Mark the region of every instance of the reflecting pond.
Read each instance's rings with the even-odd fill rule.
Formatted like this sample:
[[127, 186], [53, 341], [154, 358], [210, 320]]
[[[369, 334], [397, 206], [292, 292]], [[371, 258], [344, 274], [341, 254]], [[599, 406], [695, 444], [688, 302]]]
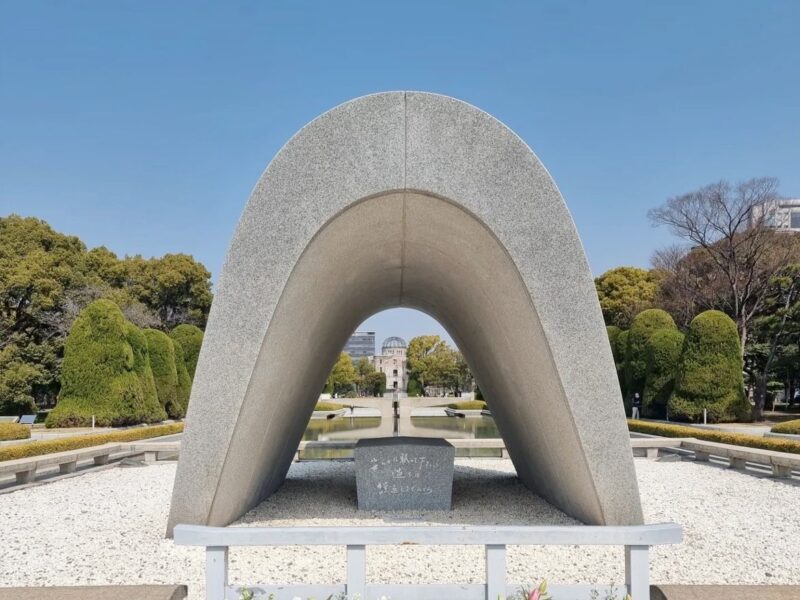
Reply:
[[[313, 419], [309, 423], [303, 437], [303, 441], [352, 441], [364, 438], [385, 437], [393, 436], [396, 431], [398, 435], [417, 437], [437, 437], [471, 439], [482, 438], [500, 438], [494, 419], [484, 416], [463, 418], [444, 416], [422, 416], [402, 419], [395, 418], [383, 423], [381, 417], [340, 417], [333, 419]], [[335, 450], [314, 448], [304, 450], [300, 455], [300, 459], [331, 459], [352, 457], [352, 450]], [[458, 448], [457, 456], [499, 456], [500, 451], [495, 449], [464, 449]]]

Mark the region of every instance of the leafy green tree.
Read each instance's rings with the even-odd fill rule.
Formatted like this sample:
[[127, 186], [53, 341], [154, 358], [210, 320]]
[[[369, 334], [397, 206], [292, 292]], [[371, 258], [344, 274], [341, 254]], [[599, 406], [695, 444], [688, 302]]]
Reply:
[[408, 380], [406, 393], [410, 397], [418, 397], [422, 396], [422, 388], [418, 380], [412, 375]]
[[0, 410], [31, 410], [30, 399], [41, 405], [54, 404], [59, 391], [65, 340], [79, 313], [95, 300], [106, 298], [115, 302], [128, 320], [140, 327], [169, 328], [180, 315], [185, 313], [186, 319], [204, 324], [210, 302], [210, 280], [202, 265], [183, 255], [166, 256], [160, 259], [118, 259], [114, 253], [103, 247], [88, 250], [78, 238], [56, 232], [44, 221], [12, 215], [0, 219], [0, 359], [4, 366], [0, 371]]
[[210, 273], [202, 264], [185, 254], [167, 254], [160, 258], [145, 259], [140, 256], [129, 257], [123, 261], [129, 289], [135, 298], [158, 314], [165, 328], [170, 329], [182, 323], [192, 323], [204, 326], [212, 300]]
[[17, 416], [36, 412], [36, 406], [32, 392], [34, 386], [39, 382], [47, 379], [40, 365], [28, 362], [21, 355], [21, 349], [15, 345], [8, 345], [0, 351], [0, 415], [8, 415]]
[[203, 332], [199, 327], [189, 324], [180, 324], [171, 331], [170, 336], [173, 340], [181, 345], [183, 352], [186, 366], [190, 379], [194, 379], [198, 359], [203, 340]]
[[636, 315], [644, 310], [652, 307], [660, 284], [661, 276], [657, 271], [651, 271], [634, 267], [617, 267], [604, 273], [594, 280], [606, 324], [628, 329]]
[[444, 388], [457, 389], [460, 384], [461, 378], [466, 378], [468, 368], [459, 352], [449, 347], [449, 345], [437, 335], [427, 335], [413, 338], [409, 343], [407, 354], [407, 363], [410, 374], [410, 379], [415, 379], [419, 384], [421, 390], [424, 396], [426, 386], [432, 386]]
[[626, 408], [630, 408], [630, 400], [636, 392], [643, 395], [646, 371], [646, 346], [649, 339], [656, 331], [663, 329], [677, 330], [677, 328], [671, 316], [663, 310], [657, 309], [648, 309], [637, 315], [633, 321], [627, 337], [627, 343], [625, 363], [625, 374]]
[[376, 397], [382, 397], [386, 390], [386, 374], [378, 371], [373, 371], [365, 376], [363, 384], [365, 391], [370, 395]]
[[97, 300], [84, 309], [75, 321], [66, 341], [62, 373], [61, 398], [56, 406], [49, 414], [46, 421], [48, 427], [89, 426], [94, 415], [99, 426], [116, 426], [158, 421], [162, 415], [149, 405], [137, 369], [142, 365], [132, 345], [131, 328], [117, 305], [108, 300]]
[[644, 390], [642, 398], [642, 413], [644, 417], [664, 419], [666, 415], [666, 405], [673, 392], [685, 336], [680, 331], [671, 329], [661, 329], [652, 334], [646, 344], [645, 352], [646, 360], [646, 370]]
[[[619, 364], [621, 357], [618, 355], [617, 342], [619, 335], [623, 330], [614, 325], [606, 326], [607, 335], [614, 360], [615, 364]], [[624, 358], [624, 354], [623, 352], [622, 358]]]
[[796, 340], [800, 331], [800, 264], [791, 264], [781, 270], [770, 279], [764, 298], [764, 307], [760, 316], [754, 321], [750, 347], [746, 353], [746, 366], [754, 386], [754, 419], [759, 421], [763, 419], [763, 412], [767, 396], [769, 379], [773, 374], [773, 369], [787, 351], [783, 346], [791, 339]]
[[336, 396], [343, 395], [354, 390], [358, 376], [357, 372], [353, 365], [351, 357], [346, 352], [341, 352], [328, 378], [328, 382], [327, 386]]
[[750, 406], [744, 394], [739, 334], [735, 322], [723, 312], [712, 310], [702, 313], [693, 319], [687, 334], [679, 364], [675, 390], [668, 403], [670, 418], [692, 421], [701, 420], [704, 408], [708, 411], [708, 419], [712, 422], [722, 422], [746, 420], [751, 416]]
[[175, 347], [171, 339], [164, 332], [153, 329], [146, 329], [144, 333], [146, 337], [155, 384], [159, 401], [170, 418], [177, 419], [182, 418], [185, 414], [185, 407], [181, 404], [179, 396]]
[[629, 330], [622, 330], [617, 334], [614, 349], [615, 347], [614, 357], [620, 361], [616, 365], [617, 369], [617, 373], [621, 391], [623, 398], [627, 398], [626, 366], [626, 362], [628, 339], [630, 334]]

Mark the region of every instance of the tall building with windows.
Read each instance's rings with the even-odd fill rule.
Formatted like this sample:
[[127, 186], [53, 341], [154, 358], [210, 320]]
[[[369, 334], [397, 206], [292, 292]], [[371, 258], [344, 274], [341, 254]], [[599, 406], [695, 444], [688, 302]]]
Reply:
[[781, 199], [755, 207], [752, 212], [751, 219], [751, 227], [758, 223], [762, 223], [765, 226], [780, 231], [785, 231], [800, 232], [800, 199]]
[[354, 362], [361, 358], [372, 358], [375, 354], [375, 332], [357, 332], [352, 333], [343, 350], [343, 351], [349, 355]]
[[392, 336], [383, 341], [381, 354], [373, 357], [373, 363], [376, 369], [386, 375], [386, 393], [390, 395], [394, 392], [402, 393], [406, 392], [408, 380], [407, 361], [407, 344], [402, 338]]

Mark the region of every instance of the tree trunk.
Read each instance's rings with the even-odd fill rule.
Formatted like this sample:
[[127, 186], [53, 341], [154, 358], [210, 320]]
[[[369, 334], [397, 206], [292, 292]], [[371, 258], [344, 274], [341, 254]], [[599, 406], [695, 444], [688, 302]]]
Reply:
[[763, 373], [759, 373], [755, 376], [754, 397], [755, 405], [753, 413], [754, 421], [763, 421], [763, 413], [766, 399], [767, 387], [767, 372]]

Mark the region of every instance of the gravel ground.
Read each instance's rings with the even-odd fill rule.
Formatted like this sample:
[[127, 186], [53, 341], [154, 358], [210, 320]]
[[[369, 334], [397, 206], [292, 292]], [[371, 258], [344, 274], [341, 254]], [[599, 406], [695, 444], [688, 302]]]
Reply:
[[[0, 496], [0, 586], [162, 583], [189, 583], [192, 599], [202, 594], [203, 550], [176, 546], [163, 536], [176, 464], [164, 463], [152, 466], [121, 468], [88, 474]], [[652, 581], [664, 583], [800, 583], [800, 481], [779, 481], [692, 462], [660, 462], [635, 460], [647, 523], [674, 521], [685, 525], [685, 542], [679, 546], [655, 548], [651, 562]], [[311, 525], [572, 524], [576, 523], [525, 489], [516, 479], [510, 461], [494, 459], [457, 459], [453, 512], [397, 513], [390, 517], [356, 512], [353, 463], [310, 462], [293, 464], [283, 489], [239, 520], [238, 525]], [[483, 555], [480, 547], [375, 547], [368, 549], [368, 577], [373, 582], [420, 583], [478, 583], [483, 581]], [[251, 584], [332, 582], [344, 580], [344, 548], [307, 547], [231, 549], [231, 581]], [[590, 583], [602, 585], [623, 579], [623, 550], [583, 547], [509, 547], [508, 561], [509, 581], [526, 582], [545, 576], [552, 583]]]

